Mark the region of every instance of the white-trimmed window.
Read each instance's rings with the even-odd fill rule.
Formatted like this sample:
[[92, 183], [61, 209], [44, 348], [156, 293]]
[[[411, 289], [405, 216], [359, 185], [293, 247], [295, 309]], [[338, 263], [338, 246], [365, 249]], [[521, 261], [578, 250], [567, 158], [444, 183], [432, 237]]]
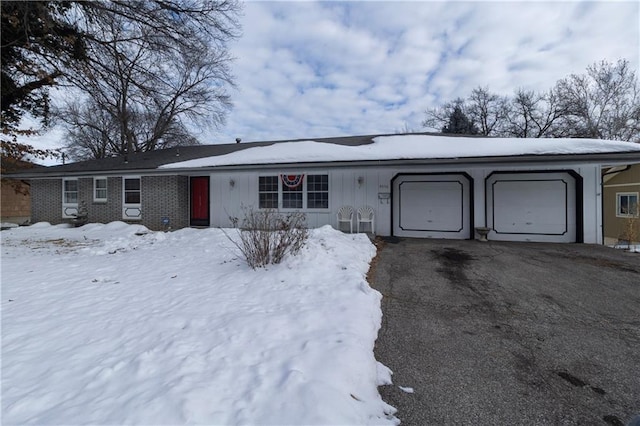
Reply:
[[624, 193], [616, 193], [616, 216], [628, 218], [629, 217], [638, 217], [640, 213], [639, 210], [639, 206], [638, 202], [639, 198], [639, 192], [628, 192]]
[[283, 173], [275, 176], [260, 176], [258, 184], [259, 204], [259, 208], [274, 208], [304, 210], [327, 210], [329, 207], [329, 180], [327, 174], [287, 174]]
[[107, 202], [107, 177], [95, 177], [93, 181], [93, 198], [94, 202]]
[[123, 219], [128, 220], [138, 220], [142, 219], [141, 212], [141, 178], [138, 176], [128, 176], [123, 178]]
[[78, 180], [70, 178], [68, 179], [63, 179], [62, 184], [62, 218], [72, 218], [76, 216], [78, 212], [78, 200], [79, 196], [78, 185]]
[[63, 179], [63, 204], [78, 204], [78, 179]]

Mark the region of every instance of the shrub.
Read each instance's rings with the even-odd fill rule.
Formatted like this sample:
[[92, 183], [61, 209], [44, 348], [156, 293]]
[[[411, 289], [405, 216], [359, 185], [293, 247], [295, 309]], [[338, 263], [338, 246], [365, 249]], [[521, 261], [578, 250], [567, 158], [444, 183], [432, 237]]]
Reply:
[[[308, 231], [305, 225], [306, 219], [305, 214], [300, 212], [281, 214], [274, 210], [268, 209], [256, 211], [252, 208], [243, 208], [244, 216], [242, 226], [239, 230], [239, 241], [231, 238], [227, 235], [240, 251], [250, 267], [254, 269], [268, 265], [280, 263], [287, 254], [296, 255], [304, 245], [308, 235]], [[230, 218], [233, 223], [238, 223], [238, 219]]]

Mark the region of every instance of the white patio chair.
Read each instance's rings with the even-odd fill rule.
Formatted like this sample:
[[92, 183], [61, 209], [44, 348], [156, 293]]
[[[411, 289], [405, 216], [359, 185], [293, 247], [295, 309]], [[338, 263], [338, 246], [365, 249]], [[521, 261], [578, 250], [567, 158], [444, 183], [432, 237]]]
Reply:
[[364, 206], [357, 209], [357, 232], [360, 233], [360, 223], [370, 223], [371, 234], [375, 234], [374, 219], [374, 209], [370, 206]]
[[341, 230], [341, 223], [349, 223], [350, 233], [353, 233], [353, 215], [354, 211], [351, 206], [343, 206], [337, 211], [338, 230]]

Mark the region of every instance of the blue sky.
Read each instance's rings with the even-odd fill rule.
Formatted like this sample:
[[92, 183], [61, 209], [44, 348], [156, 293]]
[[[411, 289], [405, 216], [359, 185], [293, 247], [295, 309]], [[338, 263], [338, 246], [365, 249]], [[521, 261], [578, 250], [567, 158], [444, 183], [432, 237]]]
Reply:
[[[230, 91], [234, 106], [223, 128], [203, 130], [198, 136], [203, 143], [229, 143], [240, 137], [243, 141], [270, 140], [394, 132], [406, 129], [420, 131], [425, 109], [468, 94], [476, 86], [488, 86], [490, 90], [505, 95], [520, 87], [536, 90], [548, 90], [559, 79], [573, 73], [583, 73], [588, 65], [603, 59], [611, 61], [626, 57], [636, 71], [640, 65], [640, 3], [636, 1], [538, 2], [511, 1], [391, 2], [370, 1], [348, 2], [277, 2], [253, 1], [245, 3], [241, 20], [243, 36], [231, 45], [231, 55], [236, 58], [231, 66], [238, 86]], [[56, 133], [47, 138], [46, 145], [55, 144]]]

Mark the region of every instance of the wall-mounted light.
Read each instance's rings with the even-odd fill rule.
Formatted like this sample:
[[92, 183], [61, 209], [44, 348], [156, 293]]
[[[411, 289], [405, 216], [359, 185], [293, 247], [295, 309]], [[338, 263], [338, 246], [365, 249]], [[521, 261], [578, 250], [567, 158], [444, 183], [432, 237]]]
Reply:
[[360, 176], [357, 177], [357, 182], [360, 187], [362, 185], [364, 181], [364, 177]]
[[229, 184], [232, 189], [235, 185], [235, 183], [234, 179], [230, 179]]

